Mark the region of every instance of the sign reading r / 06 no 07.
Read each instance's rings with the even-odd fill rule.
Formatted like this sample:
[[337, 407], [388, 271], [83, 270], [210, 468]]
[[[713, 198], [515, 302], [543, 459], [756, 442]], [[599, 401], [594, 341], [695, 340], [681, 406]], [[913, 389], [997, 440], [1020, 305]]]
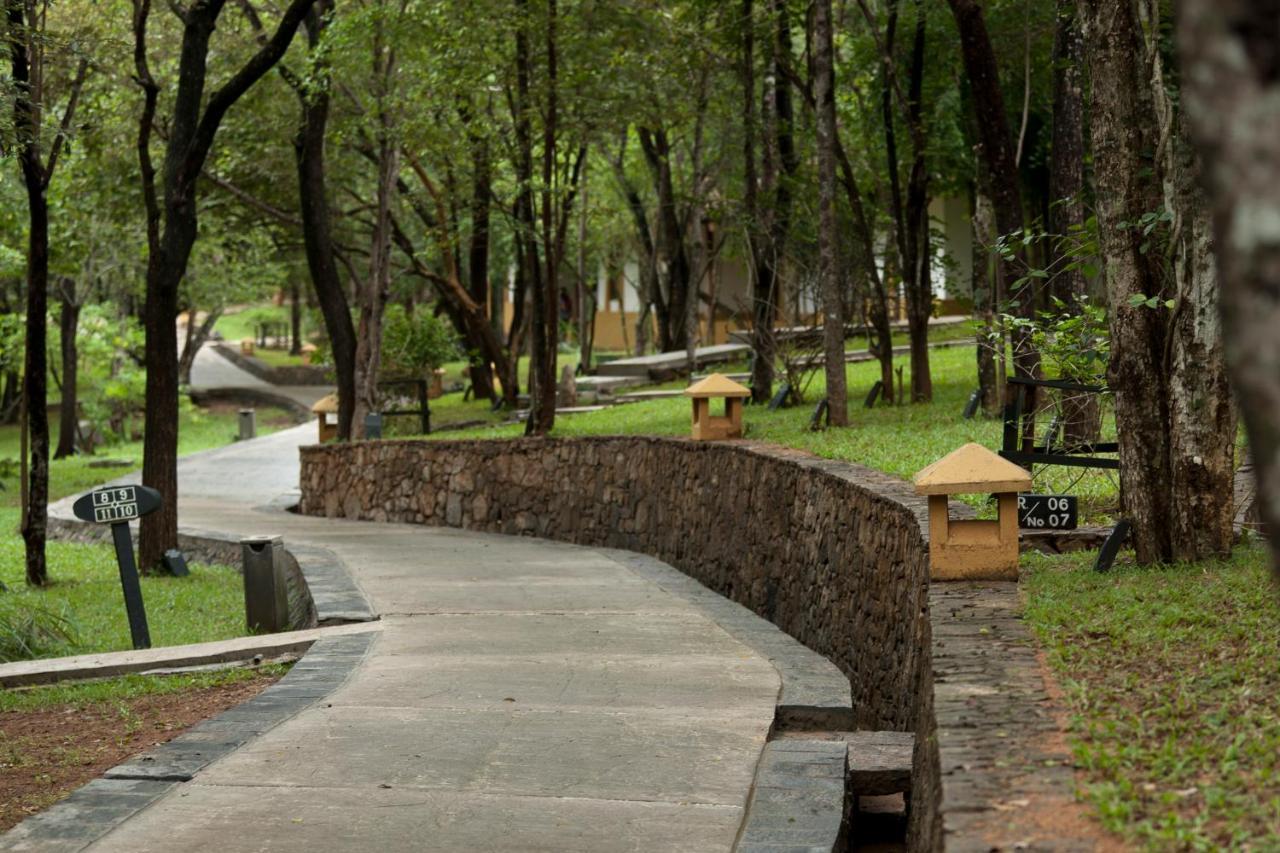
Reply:
[[1078, 498], [1072, 495], [1051, 495], [1019, 494], [1018, 500], [1019, 527], [1030, 529], [1075, 530], [1078, 522]]

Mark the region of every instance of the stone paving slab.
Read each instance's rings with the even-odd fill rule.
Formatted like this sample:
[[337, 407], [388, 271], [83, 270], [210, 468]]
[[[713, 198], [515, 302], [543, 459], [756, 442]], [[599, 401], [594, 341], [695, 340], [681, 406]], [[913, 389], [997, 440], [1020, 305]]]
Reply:
[[843, 742], [827, 740], [782, 739], [770, 742], [762, 757], [748, 813], [736, 851], [740, 853], [776, 853], [780, 851], [810, 851], [826, 853], [842, 849], [845, 832], [845, 795], [846, 749]]
[[[273, 853], [312, 853], [335, 850], [429, 851], [508, 850], [577, 853], [651, 853], [727, 849], [742, 816], [739, 808], [681, 805], [664, 802], [624, 802], [589, 799], [477, 795], [417, 789], [372, 789], [353, 787], [332, 790], [322, 799], [310, 788], [256, 788], [209, 786], [194, 782], [187, 797], [177, 797], [165, 811], [144, 812], [93, 847], [104, 853], [170, 853], [173, 826], [181, 826], [181, 850], [214, 853], [230, 850], [269, 850]], [[271, 845], [254, 843], [267, 834]]]

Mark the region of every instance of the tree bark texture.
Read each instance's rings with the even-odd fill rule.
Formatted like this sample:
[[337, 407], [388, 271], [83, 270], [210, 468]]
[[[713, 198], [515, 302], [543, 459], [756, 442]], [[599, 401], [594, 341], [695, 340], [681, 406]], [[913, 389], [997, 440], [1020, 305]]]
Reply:
[[178, 375], [180, 385], [189, 385], [191, 373], [197, 354], [212, 334], [215, 325], [222, 313], [221, 307], [207, 312], [204, 320], [197, 325], [195, 321], [197, 312], [194, 307], [188, 310], [188, 319], [184, 344], [182, 348], [179, 360]]
[[[985, 159], [997, 237], [1021, 231], [1024, 225], [1017, 160], [1000, 84], [998, 63], [987, 29], [982, 6], [975, 0], [948, 0], [958, 28], [965, 71], [971, 88], [981, 154]], [[1020, 278], [1019, 261], [999, 257], [997, 263], [997, 292], [1013, 297], [1018, 315], [1029, 318], [1034, 316], [1036, 296], [1032, 279], [1015, 293], [1011, 287]], [[1026, 378], [1033, 377], [1038, 369], [1039, 359], [1032, 346], [1029, 332], [1014, 334], [1014, 368], [1017, 375]]]
[[1280, 9], [1270, 0], [1237, 0], [1209, 3], [1198, 0], [1181, 0], [1177, 5], [1178, 36], [1183, 66], [1183, 95], [1188, 117], [1202, 153], [1216, 237], [1220, 293], [1228, 363], [1255, 465], [1259, 512], [1271, 545], [1273, 571], [1280, 577], [1280, 334], [1280, 192], [1280, 112], [1274, 107], [1280, 97], [1280, 49], [1274, 35]]
[[[480, 313], [482, 322], [486, 320], [489, 288], [490, 222], [492, 166], [488, 141], [482, 138], [472, 140], [471, 151], [472, 167], [471, 228], [468, 250], [468, 278], [470, 295]], [[491, 362], [483, 336], [478, 341], [476, 335], [468, 331], [467, 344], [474, 354], [469, 361], [469, 375], [474, 396], [481, 399], [493, 399], [495, 392]]]
[[[312, 284], [325, 326], [334, 365], [338, 400], [338, 440], [351, 440], [355, 395], [354, 375], [355, 353], [355, 330], [347, 297], [336, 262], [327, 190], [326, 144], [330, 99], [328, 69], [321, 65], [314, 70], [318, 85], [309, 90], [299, 90], [301, 120], [294, 142], [304, 249]], [[332, 9], [332, 0], [318, 0], [304, 21], [310, 50], [314, 54], [318, 49]]]
[[18, 159], [28, 204], [28, 250], [26, 276], [25, 350], [23, 376], [23, 394], [28, 440], [27, 472], [21, 531], [24, 539], [26, 582], [34, 587], [48, 584], [46, 558], [49, 446], [49, 428], [47, 412], [47, 302], [49, 255], [49, 217], [46, 193], [48, 181], [40, 152], [40, 102], [42, 93], [31, 77], [31, 42], [38, 23], [26, 17], [27, 4], [19, 0], [9, 0], [7, 8], [12, 74], [16, 90], [14, 100], [14, 130], [18, 140]]
[[[1093, 98], [1093, 144], [1099, 215], [1111, 313], [1111, 358], [1107, 377], [1115, 400], [1124, 512], [1134, 523], [1133, 541], [1140, 563], [1198, 559], [1230, 552], [1232, 532], [1232, 459], [1235, 423], [1227, 387], [1209, 234], [1195, 186], [1196, 165], [1186, 145], [1180, 121], [1164, 94], [1158, 52], [1143, 38], [1142, 7], [1134, 0], [1082, 0], [1080, 7], [1088, 49]], [[1151, 247], [1141, 228], [1131, 226], [1144, 215], [1164, 209], [1172, 217], [1165, 246]], [[1173, 309], [1130, 304], [1137, 295], [1173, 301]]]
[[61, 305], [59, 317], [60, 350], [62, 381], [61, 403], [59, 409], [60, 430], [58, 444], [54, 454], [55, 459], [67, 458], [76, 454], [76, 441], [78, 433], [78, 350], [76, 337], [82, 304], [77, 298], [75, 280], [70, 278], [63, 278], [60, 283]]
[[813, 18], [814, 63], [817, 140], [819, 211], [818, 246], [824, 332], [825, 371], [829, 419], [831, 426], [848, 426], [846, 370], [844, 360], [844, 311], [841, 273], [837, 261], [838, 228], [836, 218], [836, 135], [838, 131], [834, 95], [834, 57], [831, 0], [816, 0]]
[[[1081, 71], [1083, 46], [1076, 18], [1076, 0], [1056, 0], [1053, 54], [1053, 119], [1049, 183], [1049, 228], [1051, 245], [1046, 247], [1054, 274], [1050, 280], [1051, 294], [1067, 306], [1068, 311], [1079, 312], [1081, 298], [1087, 296], [1087, 283], [1079, 265], [1071, 263], [1063, 249], [1084, 224], [1085, 157]], [[1068, 446], [1092, 443], [1100, 438], [1100, 398], [1091, 394], [1074, 394], [1064, 398], [1062, 408], [1064, 439]]]
[[[789, 15], [785, 0], [769, 0], [770, 69], [764, 80], [761, 111], [762, 153], [760, 160], [760, 190], [766, 195], [763, 204], [753, 189], [756, 227], [751, 238], [754, 271], [752, 348], [753, 353], [751, 388], [754, 402], [766, 402], [772, 395], [777, 347], [774, 326], [777, 314], [781, 270], [783, 266], [792, 210], [792, 179], [799, 166], [793, 133], [794, 115], [790, 87], [785, 81], [787, 69], [791, 61], [792, 42]], [[754, 28], [754, 20], [749, 17], [744, 23], [749, 28]], [[748, 81], [754, 90], [754, 71], [753, 67]], [[747, 49], [747, 60], [755, 65], [751, 52]], [[754, 151], [748, 158], [754, 162]]]
[[386, 44], [383, 18], [377, 17], [374, 24], [372, 45], [373, 61], [373, 83], [376, 95], [376, 174], [374, 212], [368, 272], [360, 287], [355, 355], [355, 405], [353, 413], [353, 434], [360, 438], [366, 437], [366, 417], [380, 410], [378, 388], [381, 360], [382, 324], [390, 291], [392, 232], [392, 207], [399, 168], [399, 147], [394, 138], [395, 119], [389, 104], [396, 67], [395, 52]]

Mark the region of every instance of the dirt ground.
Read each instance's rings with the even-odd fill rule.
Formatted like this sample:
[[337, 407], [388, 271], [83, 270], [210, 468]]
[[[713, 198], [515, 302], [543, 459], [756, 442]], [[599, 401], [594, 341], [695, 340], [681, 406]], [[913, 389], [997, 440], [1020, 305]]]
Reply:
[[33, 814], [45, 809], [106, 770], [158, 744], [169, 741], [193, 725], [253, 697], [280, 677], [264, 673], [250, 680], [228, 685], [194, 689], [183, 693], [145, 696], [117, 702], [110, 701], [81, 706], [52, 706], [38, 711], [0, 712], [0, 833]]

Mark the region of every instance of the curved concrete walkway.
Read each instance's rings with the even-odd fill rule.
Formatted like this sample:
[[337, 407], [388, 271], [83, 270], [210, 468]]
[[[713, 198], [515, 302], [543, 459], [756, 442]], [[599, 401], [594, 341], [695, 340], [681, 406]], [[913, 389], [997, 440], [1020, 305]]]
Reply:
[[269, 392], [294, 401], [301, 407], [308, 409], [317, 401], [334, 390], [329, 386], [289, 386], [272, 384], [242, 369], [223, 356], [211, 344], [206, 344], [197, 351], [191, 370], [191, 387], [194, 392], [236, 389]]
[[384, 629], [346, 683], [326, 698], [218, 761], [94, 843], [94, 851], [539, 850], [729, 851], [743, 820], [754, 774], [773, 720], [781, 683], [771, 662], [729, 635], [693, 605], [598, 551], [547, 542], [420, 527], [307, 518], [259, 508], [297, 483], [297, 445], [315, 440], [313, 423], [272, 436], [184, 460], [180, 471], [182, 525], [246, 534], [269, 533], [330, 549], [344, 560], [384, 621]]

